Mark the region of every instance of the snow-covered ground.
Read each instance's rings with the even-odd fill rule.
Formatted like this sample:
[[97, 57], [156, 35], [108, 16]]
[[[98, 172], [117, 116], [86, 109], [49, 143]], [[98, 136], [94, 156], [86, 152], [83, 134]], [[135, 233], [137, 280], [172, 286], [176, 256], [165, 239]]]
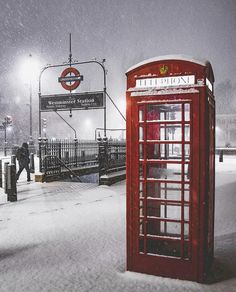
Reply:
[[118, 183], [110, 187], [93, 184], [64, 182], [40, 183], [26, 183], [26, 176], [24, 172], [18, 185], [18, 201], [0, 205], [0, 291], [8, 292], [15, 291], [19, 292], [30, 291], [34, 292], [41, 291], [102, 291], [106, 292], [119, 291], [164, 291], [236, 291], [236, 157], [225, 157], [223, 163], [218, 163], [218, 156], [216, 160], [216, 191], [215, 250], [216, 265], [215, 282], [208, 285], [129, 272], [126, 271], [126, 233], [125, 210], [125, 182]]

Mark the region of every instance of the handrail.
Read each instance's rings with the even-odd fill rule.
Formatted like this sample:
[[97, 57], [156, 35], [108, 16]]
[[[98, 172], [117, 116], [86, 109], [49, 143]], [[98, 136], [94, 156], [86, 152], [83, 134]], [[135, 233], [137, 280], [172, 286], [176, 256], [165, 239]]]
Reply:
[[70, 169], [58, 156], [54, 155], [47, 155], [42, 159], [45, 160], [50, 157], [51, 158], [56, 158], [60, 163], [60, 165], [64, 166], [68, 171], [69, 169], [69, 171], [73, 176], [77, 178], [79, 182], [82, 182], [79, 176], [77, 176], [77, 174]]

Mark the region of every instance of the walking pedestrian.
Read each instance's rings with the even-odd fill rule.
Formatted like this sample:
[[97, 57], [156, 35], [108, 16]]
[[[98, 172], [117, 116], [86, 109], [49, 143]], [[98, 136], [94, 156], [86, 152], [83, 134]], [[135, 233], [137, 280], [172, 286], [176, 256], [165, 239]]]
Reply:
[[30, 176], [30, 170], [29, 165], [30, 161], [29, 154], [28, 145], [25, 141], [20, 148], [19, 147], [16, 153], [16, 157], [18, 161], [19, 165], [19, 169], [16, 175], [16, 180], [18, 180], [21, 173], [24, 169], [26, 170], [27, 174], [27, 181], [29, 182], [31, 181]]

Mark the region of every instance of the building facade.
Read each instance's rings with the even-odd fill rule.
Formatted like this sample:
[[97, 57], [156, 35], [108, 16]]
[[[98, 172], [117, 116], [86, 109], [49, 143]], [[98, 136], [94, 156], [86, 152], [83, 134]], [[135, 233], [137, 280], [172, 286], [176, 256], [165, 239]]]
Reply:
[[219, 114], [217, 115], [216, 116], [216, 147], [236, 147], [236, 114]]

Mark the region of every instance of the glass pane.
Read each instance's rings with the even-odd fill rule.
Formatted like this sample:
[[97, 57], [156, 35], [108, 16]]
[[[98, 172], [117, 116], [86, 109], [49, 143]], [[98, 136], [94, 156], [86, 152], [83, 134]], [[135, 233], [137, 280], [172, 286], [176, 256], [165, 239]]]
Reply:
[[184, 167], [184, 179], [185, 181], [189, 181], [190, 177], [190, 165], [189, 164], [185, 164]]
[[189, 207], [190, 206], [186, 205], [184, 207], [184, 220], [187, 221], [189, 220]]
[[147, 153], [147, 159], [160, 159], [162, 158], [164, 153], [161, 153], [161, 145], [159, 144], [148, 144], [146, 145]]
[[181, 111], [181, 104], [169, 104], [153, 105], [149, 104], [147, 108], [147, 120], [151, 121], [156, 120], [162, 120], [169, 121], [167, 120], [173, 121], [178, 120], [179, 122], [182, 118]]
[[144, 172], [144, 168], [143, 164], [140, 163], [139, 168], [139, 177], [142, 178], [143, 178]]
[[140, 200], [139, 203], [139, 215], [140, 217], [144, 216], [144, 204], [142, 200]]
[[[182, 184], [169, 183], [151, 182], [147, 182], [147, 197], [150, 198], [156, 198], [165, 200], [172, 200], [181, 201], [182, 188]], [[184, 199], [187, 203], [189, 200], [189, 185], [185, 183], [184, 188]]]
[[185, 150], [184, 157], [187, 162], [188, 161], [190, 160], [190, 145], [188, 144], [184, 146], [184, 152]]
[[143, 147], [144, 149], [143, 144], [139, 144], [139, 159], [143, 159], [144, 157], [144, 153], [143, 149]]
[[139, 184], [139, 197], [142, 198], [144, 197], [143, 190], [143, 184], [141, 181]]
[[148, 182], [147, 185], [147, 197], [164, 199], [171, 200], [181, 200], [181, 184], [166, 183], [154, 182]]
[[182, 159], [182, 145], [180, 144], [160, 144], [154, 143], [152, 144], [147, 144], [147, 159]]
[[190, 190], [189, 189], [189, 184], [185, 184], [184, 187], [184, 199], [185, 201], [189, 201]]
[[176, 205], [164, 204], [163, 202], [157, 201], [153, 201], [148, 200], [147, 203], [147, 216], [163, 218], [164, 219], [174, 219], [181, 220], [181, 207], [180, 205]]
[[139, 233], [140, 235], [144, 235], [144, 219], [140, 219], [139, 224]]
[[144, 139], [144, 134], [143, 127], [140, 126], [139, 129], [139, 141], [145, 140]]
[[[155, 204], [157, 203], [150, 201], [152, 202], [148, 201], [150, 202], [147, 202], [147, 216], [151, 217], [155, 217], [159, 218], [161, 216], [161, 212], [160, 203], [159, 204]], [[159, 225], [159, 222], [158, 223]]]
[[163, 234], [164, 235], [172, 237], [181, 237], [181, 223], [171, 222], [162, 222], [161, 230]]
[[185, 125], [185, 135], [184, 133], [185, 137], [185, 141], [190, 141], [190, 125]]
[[161, 130], [160, 136], [160, 140], [163, 141], [167, 141], [165, 140], [172, 141], [181, 141], [182, 135], [182, 128], [180, 124], [174, 125], [170, 124], [166, 124], [166, 125], [161, 124], [160, 127], [160, 132]]
[[150, 183], [148, 181], [147, 186], [147, 197], [156, 198], [163, 198], [164, 196], [164, 192], [161, 190], [165, 188], [164, 184], [158, 182], [152, 183], [154, 182]]
[[[151, 140], [170, 141], [182, 141], [182, 128], [180, 124], [173, 125], [171, 124], [148, 124], [147, 127], [147, 140]], [[186, 141], [189, 141], [189, 125], [186, 125], [185, 132], [186, 137], [185, 138]]]
[[190, 104], [185, 104], [184, 107], [185, 115], [184, 113], [185, 117], [185, 121], [190, 121]]
[[147, 120], [149, 121], [160, 120], [161, 115], [162, 117], [162, 112], [160, 108], [160, 105], [148, 105], [147, 108]]
[[158, 124], [148, 124], [147, 129], [147, 140], [160, 140], [160, 125]]
[[161, 179], [165, 179], [172, 180], [181, 181], [181, 171], [182, 167], [181, 164], [172, 164], [168, 163], [164, 164], [158, 164], [160, 163], [156, 164], [148, 164], [147, 167], [147, 178]]
[[162, 236], [161, 227], [161, 221], [152, 221], [148, 220], [146, 226], [147, 230], [146, 231], [148, 235], [161, 236]]
[[152, 140], [171, 141], [181, 141], [182, 139], [182, 129], [181, 124], [147, 124], [147, 140]]
[[184, 224], [184, 238], [185, 240], [189, 239], [189, 224], [185, 223], [187, 224]]
[[152, 239], [147, 239], [147, 253], [152, 254], [156, 254], [166, 256], [180, 257], [181, 255], [181, 242], [179, 241], [171, 241], [165, 240], [159, 241]]
[[144, 121], [144, 110], [143, 109], [139, 109], [139, 120], [140, 122]]
[[168, 145], [167, 150], [168, 148], [169, 157], [167, 158], [172, 159], [182, 159], [182, 145], [180, 144], [166, 144]]

